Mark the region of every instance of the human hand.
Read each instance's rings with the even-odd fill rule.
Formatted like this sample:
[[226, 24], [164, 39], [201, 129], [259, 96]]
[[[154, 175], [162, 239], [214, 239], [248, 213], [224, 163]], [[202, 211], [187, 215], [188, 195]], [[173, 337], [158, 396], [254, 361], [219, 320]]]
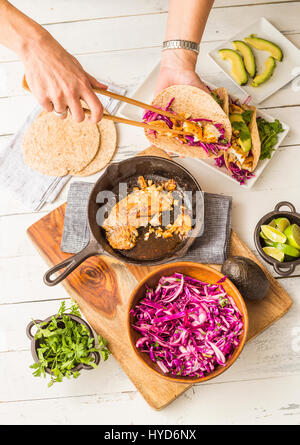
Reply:
[[106, 88], [106, 86], [100, 83], [92, 76], [86, 73], [76, 58], [69, 54], [47, 31], [42, 30], [39, 37], [29, 47], [25, 47], [21, 55], [25, 68], [25, 73], [27, 82], [30, 89], [40, 104], [46, 111], [50, 112], [55, 110], [58, 113], [63, 113], [69, 108], [73, 119], [77, 122], [84, 121], [85, 115], [80, 99], [86, 103], [91, 111], [90, 120], [95, 123], [100, 121], [103, 115], [103, 108], [100, 101], [91, 87]]
[[173, 85], [189, 85], [197, 87], [209, 93], [209, 90], [196, 73], [195, 69], [197, 57], [196, 53], [186, 50], [177, 49], [179, 50], [167, 50], [163, 52], [160, 70], [156, 84], [155, 91], [155, 96], [161, 91], [166, 88]]

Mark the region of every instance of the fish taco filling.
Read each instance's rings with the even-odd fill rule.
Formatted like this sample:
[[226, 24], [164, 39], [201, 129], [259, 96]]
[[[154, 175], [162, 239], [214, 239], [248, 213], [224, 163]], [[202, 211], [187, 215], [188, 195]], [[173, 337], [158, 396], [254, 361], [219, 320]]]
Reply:
[[[183, 205], [177, 187], [177, 182], [173, 179], [169, 179], [161, 183], [155, 183], [151, 180], [146, 180], [142, 175], [138, 179], [137, 184], [130, 193], [113, 206], [102, 225], [105, 230], [107, 239], [113, 249], [122, 250], [129, 250], [134, 248], [137, 242], [139, 235], [139, 229], [143, 227], [147, 227], [147, 231], [144, 235], [145, 242], [151, 237], [167, 239], [176, 235], [182, 240], [187, 237], [192, 228], [192, 221], [189, 210]], [[173, 212], [173, 222], [166, 217], [166, 212]]]
[[216, 159], [216, 163], [218, 167], [226, 166], [233, 178], [241, 184], [245, 184], [248, 179], [254, 176], [253, 172], [257, 165], [260, 152], [260, 144], [256, 124], [256, 110], [254, 107], [250, 107], [244, 104], [241, 105], [236, 102], [229, 105], [229, 116], [232, 127], [232, 134], [231, 145], [225, 154]]
[[[156, 137], [161, 134], [174, 138], [182, 144], [186, 144], [189, 146], [200, 147], [205, 151], [208, 156], [217, 156], [229, 148], [230, 143], [224, 136], [225, 130], [221, 123], [216, 123], [209, 119], [199, 118], [193, 118], [187, 113], [176, 114], [172, 109], [172, 105], [175, 100], [174, 96], [163, 110], [167, 111], [174, 114], [174, 119], [149, 110], [146, 110], [143, 117], [144, 122], [153, 124], [157, 126], [157, 130], [148, 129], [148, 134], [152, 134]], [[190, 134], [184, 135], [175, 135], [172, 133], [158, 131], [161, 128], [166, 128], [184, 131]]]

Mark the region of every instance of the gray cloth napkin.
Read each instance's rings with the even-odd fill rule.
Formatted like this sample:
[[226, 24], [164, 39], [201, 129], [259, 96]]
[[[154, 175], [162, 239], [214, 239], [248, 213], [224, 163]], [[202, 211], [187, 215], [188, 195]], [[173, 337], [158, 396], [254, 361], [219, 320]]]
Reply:
[[[41, 111], [41, 107], [37, 105], [33, 111], [28, 115], [24, 123], [14, 136], [8, 145], [1, 151], [0, 160], [0, 185], [12, 191], [16, 196], [18, 200], [31, 210], [37, 211], [47, 202], [53, 202], [63, 187], [70, 178], [70, 176], [49, 176], [43, 175], [30, 168], [24, 163], [21, 146], [24, 135], [27, 129]], [[104, 107], [109, 113], [114, 114], [120, 102], [105, 96], [98, 95]], [[108, 89], [113, 92], [124, 95], [126, 90], [112, 85], [108, 85]]]
[[[204, 195], [205, 212], [204, 231], [203, 235], [197, 239], [183, 259], [185, 261], [197, 261], [210, 264], [222, 264], [228, 256], [228, 252], [231, 230], [231, 221], [232, 197], [221, 195], [206, 193]], [[89, 240], [89, 231], [87, 219], [87, 203], [90, 192], [94, 184], [85, 182], [73, 182], [70, 187], [65, 215], [64, 226], [61, 244], [61, 251], [69, 253], [76, 253], [83, 249], [87, 244]]]

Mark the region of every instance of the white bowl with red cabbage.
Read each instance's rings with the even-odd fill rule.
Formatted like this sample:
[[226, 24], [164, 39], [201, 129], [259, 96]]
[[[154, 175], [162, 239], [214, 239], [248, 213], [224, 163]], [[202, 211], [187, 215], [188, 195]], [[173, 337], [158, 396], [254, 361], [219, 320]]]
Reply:
[[168, 379], [186, 383], [204, 381], [212, 378], [223, 372], [236, 360], [244, 345], [247, 333], [248, 323], [247, 311], [243, 299], [234, 285], [219, 272], [208, 266], [196, 263], [183, 262], [165, 265], [150, 274], [142, 280], [132, 294], [129, 308], [128, 323], [130, 340], [134, 350], [142, 361], [160, 375]]

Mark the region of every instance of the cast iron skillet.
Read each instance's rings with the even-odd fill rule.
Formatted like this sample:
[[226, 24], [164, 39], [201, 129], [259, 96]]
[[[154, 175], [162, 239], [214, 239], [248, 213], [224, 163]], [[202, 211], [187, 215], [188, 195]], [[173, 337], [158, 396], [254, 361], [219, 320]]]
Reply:
[[[89, 196], [87, 214], [90, 231], [90, 240], [87, 246], [80, 252], [48, 270], [44, 276], [44, 283], [50, 286], [56, 285], [63, 280], [86, 259], [91, 256], [105, 254], [116, 258], [124, 262], [143, 265], [155, 265], [170, 261], [183, 256], [191, 246], [197, 236], [201, 236], [204, 229], [204, 198], [199, 185], [193, 176], [183, 167], [171, 160], [154, 156], [144, 156], [131, 158], [121, 162], [110, 165], [95, 184]], [[127, 183], [129, 193], [137, 184], [137, 180], [140, 175], [157, 183], [172, 178], [176, 181], [178, 192], [190, 192], [190, 200], [185, 204], [189, 209], [194, 220], [194, 224], [190, 236], [183, 240], [176, 236], [166, 239], [151, 237], [145, 242], [142, 232], [137, 239], [136, 246], [130, 250], [114, 250], [108, 242], [104, 230], [98, 225], [99, 215], [103, 210], [103, 206], [109, 210], [107, 202], [102, 203], [98, 196], [99, 192], [108, 191], [118, 193], [120, 183]], [[63, 268], [64, 270], [55, 278], [51, 277]], [[141, 228], [139, 232], [145, 230]]]

